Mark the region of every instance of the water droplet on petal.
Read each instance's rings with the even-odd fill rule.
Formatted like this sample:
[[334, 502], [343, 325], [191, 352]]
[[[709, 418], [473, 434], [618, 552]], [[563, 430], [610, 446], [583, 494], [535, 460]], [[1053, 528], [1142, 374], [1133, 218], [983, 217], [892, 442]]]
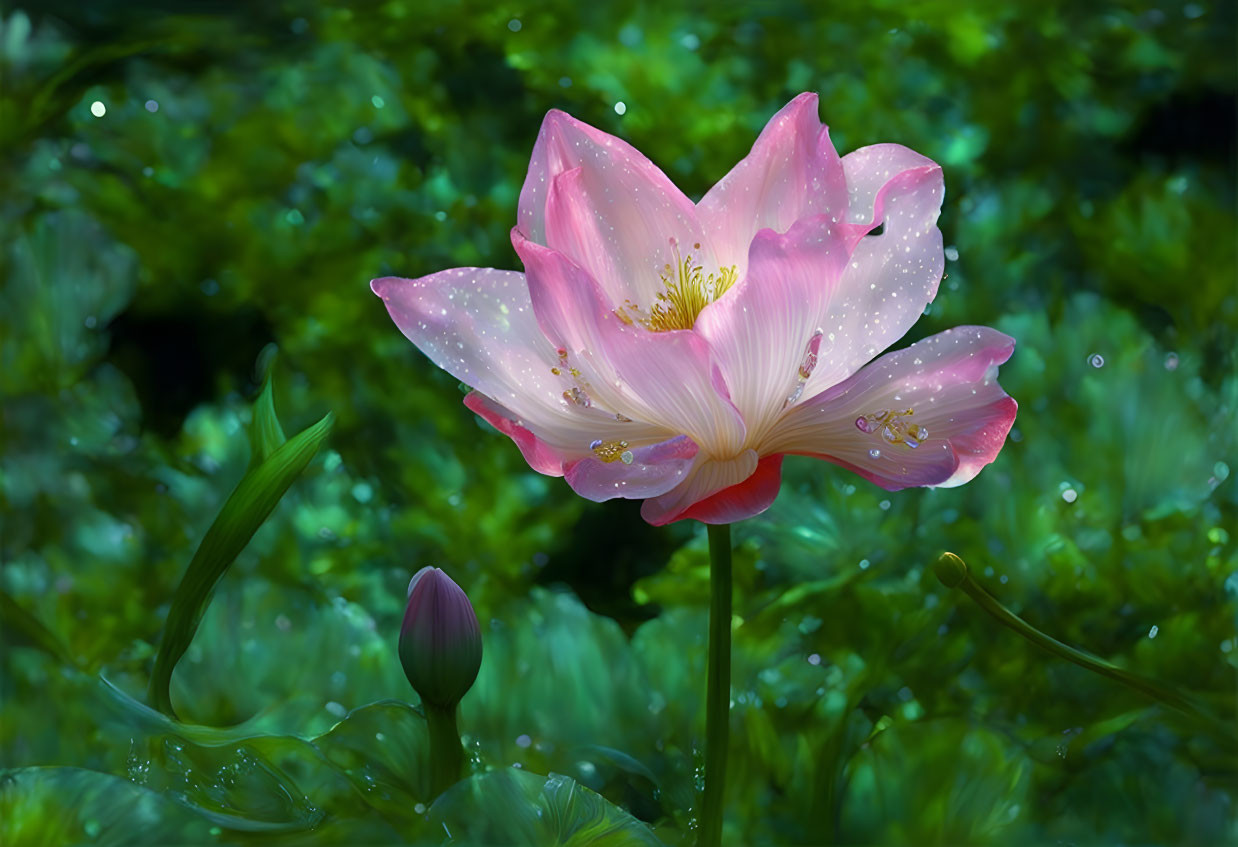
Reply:
[[582, 389], [577, 386], [573, 387], [563, 392], [562, 396], [567, 401], [583, 408], [589, 408], [591, 405], [591, 401], [588, 395]]
[[634, 454], [630, 451], [625, 451], [619, 455], [620, 461], [626, 465], [632, 464], [634, 460]]
[[808, 343], [803, 357], [798, 369], [798, 376], [803, 380], [807, 380], [811, 375], [817, 364], [819, 350], [823, 333], [819, 328], [813, 334]]
[[878, 449], [874, 448], [868, 451], [871, 458], [875, 459], [880, 458], [882, 452]]
[[869, 421], [866, 417], [862, 416], [855, 419], [855, 425], [858, 430], [865, 433], [870, 433], [873, 431]]

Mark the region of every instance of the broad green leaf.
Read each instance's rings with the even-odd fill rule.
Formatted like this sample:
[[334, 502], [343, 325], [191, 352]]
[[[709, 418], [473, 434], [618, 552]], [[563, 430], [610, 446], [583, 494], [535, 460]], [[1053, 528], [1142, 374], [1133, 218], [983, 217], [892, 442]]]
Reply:
[[314, 744], [330, 762], [350, 779], [361, 798], [394, 826], [407, 833], [419, 827], [425, 809], [433, 799], [430, 789], [428, 764], [429, 744], [424, 716], [409, 705], [395, 700], [370, 704], [355, 710], [328, 732], [314, 740]]
[[0, 842], [7, 847], [46, 847], [50, 845], [86, 844], [93, 843], [115, 845], [208, 843], [213, 839], [212, 823], [166, 794], [156, 792], [114, 775], [70, 767], [32, 767], [0, 772]]
[[150, 684], [149, 694], [155, 706], [166, 713], [174, 714], [170, 698], [170, 682], [173, 669], [191, 642], [214, 586], [274, 508], [286, 491], [308, 464], [331, 429], [333, 416], [329, 414], [278, 448], [257, 467], [247, 472], [229, 498], [201, 542], [173, 599]]
[[594, 792], [565, 776], [552, 774], [548, 777], [518, 769], [504, 769], [474, 776], [458, 784], [438, 798], [430, 809], [431, 830], [445, 831], [454, 842], [489, 844], [524, 845], [531, 847], [612, 847], [661, 844], [648, 826]]

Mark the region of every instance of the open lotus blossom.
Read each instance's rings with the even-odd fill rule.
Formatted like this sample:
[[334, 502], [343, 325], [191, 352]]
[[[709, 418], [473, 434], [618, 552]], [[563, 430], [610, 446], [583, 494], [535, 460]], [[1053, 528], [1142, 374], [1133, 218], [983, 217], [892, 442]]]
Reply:
[[819, 119], [815, 94], [801, 94], [774, 116], [744, 159], [695, 204], [633, 146], [555, 110], [547, 114], [535, 145], [511, 238], [526, 272], [462, 267], [415, 279], [381, 278], [371, 283], [402, 332], [435, 363], [474, 389], [464, 404], [515, 441], [532, 469], [564, 478], [579, 495], [598, 501], [619, 497], [644, 500], [641, 515], [655, 526], [688, 518], [726, 524], [764, 511], [778, 495], [784, 454], [809, 455], [838, 464], [889, 490], [962, 484], [995, 459], [1012, 425], [1018, 406], [996, 383], [997, 367], [1011, 356], [1014, 340], [988, 327], [956, 327], [874, 360], [875, 356], [904, 335], [935, 297], [944, 267], [942, 236], [936, 225], [944, 193], [941, 167], [900, 144], [876, 144], [839, 157]]

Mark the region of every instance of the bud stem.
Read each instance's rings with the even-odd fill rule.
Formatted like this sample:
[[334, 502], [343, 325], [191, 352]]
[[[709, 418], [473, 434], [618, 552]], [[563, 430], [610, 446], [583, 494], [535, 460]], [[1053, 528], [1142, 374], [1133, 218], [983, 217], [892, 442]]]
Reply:
[[1067, 645], [1048, 635], [1020, 618], [992, 595], [972, 577], [965, 562], [954, 553], [943, 553], [935, 565], [937, 576], [947, 587], [960, 589], [975, 601], [977, 605], [1004, 626], [1041, 648], [1079, 666], [1123, 684], [1196, 720], [1214, 731], [1218, 731], [1233, 746], [1232, 729], [1219, 721], [1191, 698], [1154, 680], [1121, 668], [1105, 660]]
[[708, 525], [710, 560], [710, 605], [708, 671], [707, 675], [705, 777], [697, 847], [718, 847], [721, 843], [729, 734], [731, 628], [732, 608], [732, 557], [730, 525]]
[[430, 762], [431, 792], [435, 798], [459, 780], [463, 771], [464, 753], [457, 726], [457, 706], [445, 707], [431, 705], [423, 702], [430, 742], [429, 758]]

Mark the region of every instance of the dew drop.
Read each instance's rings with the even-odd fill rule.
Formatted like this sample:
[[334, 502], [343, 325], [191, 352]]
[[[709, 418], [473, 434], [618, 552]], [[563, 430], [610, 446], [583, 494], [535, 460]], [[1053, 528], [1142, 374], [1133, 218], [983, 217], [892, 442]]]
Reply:
[[583, 408], [589, 408], [591, 405], [591, 401], [587, 394], [577, 386], [573, 387], [563, 392], [562, 397], [569, 402]]
[[818, 362], [818, 355], [823, 333], [819, 328], [812, 335], [807, 345], [805, 352], [798, 369], [798, 375], [801, 380], [806, 380], [810, 377]]
[[872, 429], [869, 421], [866, 417], [860, 416], [855, 421], [855, 425], [858, 430], [865, 433], [871, 433]]
[[1179, 364], [1179, 358], [1177, 354], [1172, 351], [1165, 356], [1164, 363], [1165, 370], [1172, 371], [1176, 370]]
[[874, 459], [878, 459], [881, 455], [881, 450], [874, 448], [868, 451], [870, 456]]
[[619, 455], [620, 461], [626, 465], [632, 464], [634, 460], [634, 454], [630, 451], [625, 451]]
[[1068, 503], [1073, 503], [1077, 500], [1078, 494], [1073, 488], [1067, 488], [1060, 494], [1063, 500]]
[[1153, 625], [1150, 629], [1148, 635], [1148, 639], [1153, 639], [1157, 637], [1159, 631], [1159, 627], [1157, 625]]
[[1088, 359], [1088, 363], [1093, 367], [1098, 369], [1104, 366], [1105, 360], [1103, 356], [1098, 353], [1092, 353]]

